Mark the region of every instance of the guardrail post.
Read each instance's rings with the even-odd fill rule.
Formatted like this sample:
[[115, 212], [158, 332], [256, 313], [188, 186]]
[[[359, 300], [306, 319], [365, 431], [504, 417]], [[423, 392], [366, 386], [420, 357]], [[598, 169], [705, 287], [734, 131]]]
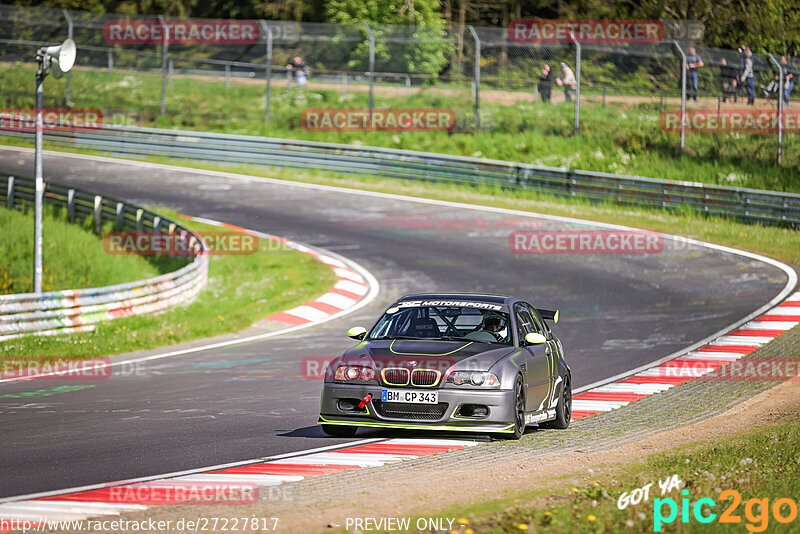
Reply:
[[375, 48], [375, 37], [369, 25], [365, 21], [363, 24], [367, 32], [369, 40], [369, 113], [371, 119], [374, 103], [374, 98], [373, 94], [374, 86]]
[[67, 200], [68, 218], [69, 222], [74, 222], [75, 218], [75, 189], [69, 189], [67, 195]]
[[[65, 99], [65, 104], [68, 109], [70, 107], [71, 97], [71, 74], [72, 70], [67, 72], [66, 80]], [[67, 22], [68, 26], [68, 38], [73, 39], [73, 22], [67, 10], [63, 8], [62, 12]]]
[[139, 208], [136, 212], [136, 231], [141, 233], [142, 229], [142, 223], [143, 213], [144, 213], [143, 209]]
[[481, 42], [476, 31], [472, 25], [468, 25], [468, 29], [473, 37], [475, 44], [475, 54], [474, 77], [474, 117], [476, 128], [480, 128], [480, 116], [479, 112], [480, 102], [480, 80], [481, 66], [480, 62], [481, 54]]
[[154, 232], [158, 232], [159, 231], [159, 227], [161, 223], [161, 217], [159, 216], [155, 216], [153, 220], [153, 228]]
[[168, 62], [168, 84], [171, 84], [173, 80], [174, 66], [174, 61], [171, 57]]
[[109, 49], [107, 54], [108, 56], [108, 77], [111, 78], [112, 76], [114, 61], [113, 50]]
[[225, 66], [225, 87], [228, 88], [230, 87], [231, 67], [229, 62]]
[[265, 108], [265, 122], [270, 123], [271, 92], [272, 62], [273, 37], [271, 29], [265, 20], [260, 20], [259, 23], [266, 35], [266, 71]]
[[681, 132], [680, 151], [683, 152], [685, 145], [686, 112], [686, 70], [687, 64], [686, 59], [686, 55], [677, 41], [673, 41], [674, 45], [682, 58], [681, 77]]
[[158, 17], [161, 23], [164, 34], [162, 49], [162, 82], [161, 101], [160, 114], [163, 115], [166, 111], [165, 103], [168, 72], [168, 55], [169, 33], [169, 29], [163, 15], [159, 15]]
[[122, 202], [117, 202], [116, 207], [116, 224], [118, 230], [124, 230], [124, 210], [125, 204]]
[[605, 86], [603, 86], [603, 94], [602, 107], [604, 108], [606, 107], [606, 103], [607, 87]]
[[343, 96], [347, 94], [348, 83], [347, 74], [348, 73], [344, 72], [342, 74], [342, 94]]
[[9, 176], [7, 186], [7, 206], [9, 210], [13, 209], [14, 204], [15, 184], [15, 179], [13, 176]]
[[580, 100], [581, 78], [581, 46], [579, 42], [575, 37], [573, 32], [570, 32], [570, 36], [576, 47], [576, 68], [575, 73], [576, 84], [575, 107], [575, 115], [574, 134], [578, 135], [579, 131], [580, 115]]
[[409, 97], [411, 96], [411, 80], [410, 75], [406, 74], [405, 78], [406, 92], [406, 96]]
[[102, 195], [95, 195], [94, 200], [94, 207], [93, 211], [94, 217], [94, 231], [97, 235], [101, 232], [102, 222]]
[[780, 166], [782, 162], [783, 126], [783, 112], [784, 90], [784, 70], [779, 61], [776, 60], [772, 53], [768, 55], [770, 59], [778, 69], [779, 73], [779, 91], [777, 107], [778, 123], [778, 137], [777, 160], [777, 164]]

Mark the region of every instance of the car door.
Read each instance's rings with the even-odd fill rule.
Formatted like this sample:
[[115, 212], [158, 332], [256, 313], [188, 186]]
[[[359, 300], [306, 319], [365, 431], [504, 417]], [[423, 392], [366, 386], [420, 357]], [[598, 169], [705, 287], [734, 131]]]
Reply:
[[525, 370], [523, 374], [526, 386], [526, 411], [539, 411], [547, 399], [550, 387], [550, 376], [548, 359], [545, 352], [547, 344], [529, 345], [525, 342], [525, 337], [528, 333], [539, 332], [530, 312], [522, 303], [518, 303], [513, 307], [519, 336], [519, 341], [521, 348], [526, 354]]
[[537, 310], [531, 305], [526, 303], [525, 307], [528, 310], [532, 317], [534, 325], [538, 332], [544, 335], [548, 339], [545, 345], [545, 354], [548, 364], [548, 381], [549, 379], [548, 394], [546, 400], [545, 407], [549, 406], [554, 394], [555, 381], [558, 375], [558, 365], [560, 358], [560, 347], [557, 341]]

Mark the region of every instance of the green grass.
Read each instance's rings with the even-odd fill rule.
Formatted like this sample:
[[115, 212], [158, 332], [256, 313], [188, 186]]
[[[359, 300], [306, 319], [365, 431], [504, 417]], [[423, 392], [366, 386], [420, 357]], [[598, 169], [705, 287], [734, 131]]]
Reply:
[[[688, 531], [745, 532], [765, 526], [768, 532], [798, 531], [800, 517], [787, 525], [780, 525], [771, 515], [766, 519], [753, 507], [750, 518], [744, 514], [749, 499], [769, 499], [762, 513], [771, 514], [776, 499], [791, 498], [796, 504], [800, 492], [800, 419], [788, 417], [777, 423], [765, 425], [717, 442], [676, 448], [648, 457], [644, 462], [612, 467], [615, 473], [594, 476], [595, 481], [586, 486], [574, 487], [564, 481], [550, 484], [548, 489], [481, 503], [468, 507], [457, 507], [432, 513], [431, 517], [458, 517], [469, 522], [457, 532], [492, 533], [543, 532], [563, 533], [636, 532], [653, 532], [655, 499], [674, 499], [679, 514], [672, 524], [661, 525], [662, 532]], [[658, 482], [674, 475], [686, 484], [690, 506], [688, 524], [681, 524], [681, 490], [676, 488], [662, 496]], [[694, 503], [701, 498], [714, 499], [717, 520], [707, 526], [697, 522], [692, 513]], [[623, 492], [629, 493], [652, 482], [648, 500], [619, 511], [617, 503]], [[733, 502], [733, 497], [720, 494], [725, 490], [735, 490], [741, 495], [741, 502], [732, 514], [741, 517], [741, 524], [721, 523], [717, 519]], [[669, 503], [658, 506], [664, 517], [668, 517]], [[784, 505], [782, 515], [789, 516], [789, 509]], [[707, 504], [702, 514], [709, 514]]]
[[[83, 225], [72, 224], [67, 221], [65, 212], [45, 208], [43, 216], [43, 291], [97, 287], [117, 284], [156, 276], [177, 268], [184, 263], [176, 258], [159, 261], [141, 256], [108, 255], [104, 250], [102, 238], [89, 230], [91, 221]], [[33, 291], [32, 269], [33, 263], [33, 210], [23, 212], [0, 207], [0, 227], [3, 231], [0, 241], [0, 294], [28, 293]]]
[[[134, 316], [100, 324], [91, 332], [50, 337], [30, 336], [9, 340], [0, 345], [0, 357], [34, 357], [44, 360], [93, 358], [138, 350], [151, 349], [222, 334], [239, 331], [270, 314], [298, 305], [323, 293], [335, 283], [335, 276], [329, 267], [310, 256], [262, 239], [257, 253], [245, 255], [210, 255], [208, 287], [190, 304], [174, 307], [162, 314]], [[219, 231], [219, 228], [192, 222], [185, 222], [186, 226], [199, 231]], [[106, 269], [107, 258], [101, 247], [102, 258], [92, 264]], [[174, 219], [175, 214], [169, 210], [159, 209], [160, 214]]]
[[[468, 91], [453, 95], [429, 87], [409, 97], [376, 97], [377, 107], [434, 107], [455, 109], [459, 124], [455, 133], [365, 133], [309, 132], [300, 128], [300, 112], [307, 107], [360, 108], [367, 107], [367, 93], [355, 90], [342, 97], [337, 89], [310, 89], [287, 91], [283, 83], [274, 83], [270, 125], [264, 124], [264, 84], [234, 81], [228, 89], [221, 80], [176, 77], [168, 88], [167, 113], [159, 117], [161, 82], [160, 75], [143, 73], [116, 73], [109, 79], [103, 71], [76, 70], [72, 79], [73, 107], [104, 109], [109, 122], [347, 143], [429, 151], [678, 180], [686, 180], [745, 187], [800, 192], [800, 141], [796, 133], [785, 134], [784, 167], [775, 166], [776, 136], [753, 134], [688, 134], [685, 153], [678, 155], [679, 135], [663, 133], [659, 126], [658, 103], [621, 103], [604, 108], [586, 103], [581, 114], [581, 136], [572, 136], [574, 108], [570, 105], [549, 105], [526, 103], [502, 106], [489, 97], [482, 104], [482, 129], [474, 127]], [[10, 65], [0, 70], [0, 104], [5, 108], [33, 108], [32, 90], [33, 70], [29, 65]], [[64, 81], [50, 77], [45, 85], [45, 107], [63, 107]]]

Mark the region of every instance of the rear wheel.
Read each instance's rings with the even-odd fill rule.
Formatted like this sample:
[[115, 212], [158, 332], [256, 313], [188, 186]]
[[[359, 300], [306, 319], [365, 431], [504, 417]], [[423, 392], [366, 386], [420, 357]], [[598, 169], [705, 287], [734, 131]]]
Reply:
[[353, 437], [356, 433], [357, 427], [341, 425], [329, 425], [323, 424], [321, 426], [324, 433], [330, 436], [335, 437]]
[[571, 420], [572, 394], [570, 378], [568, 374], [565, 374], [562, 379], [563, 383], [562, 390], [556, 410], [556, 419], [542, 424], [541, 426], [548, 428], [563, 429], [568, 428]]

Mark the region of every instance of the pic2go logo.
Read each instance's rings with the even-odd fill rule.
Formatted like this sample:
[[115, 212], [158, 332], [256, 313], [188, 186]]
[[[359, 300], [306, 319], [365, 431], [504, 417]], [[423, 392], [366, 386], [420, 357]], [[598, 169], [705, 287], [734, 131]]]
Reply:
[[[778, 523], [785, 524], [790, 523], [796, 519], [798, 514], [797, 502], [789, 498], [780, 498], [775, 500], [770, 508], [768, 498], [751, 498], [745, 503], [744, 514], [747, 521], [746, 529], [751, 532], [763, 532], [768, 528], [770, 513]], [[688, 496], [690, 491], [683, 489], [680, 508], [681, 522], [685, 524], [690, 522], [690, 511], [697, 523], [708, 524], [717, 520], [717, 514], [713, 511], [717, 504], [712, 498], [700, 498], [691, 505]], [[678, 518], [679, 506], [673, 498], [655, 498], [654, 503], [653, 519], [654, 523], [654, 532], [662, 532], [662, 525], [673, 523]], [[722, 501], [733, 498], [731, 503], [719, 516], [718, 523], [742, 524], [742, 517], [735, 513], [742, 500], [740, 493], [735, 490], [728, 489], [721, 492], [718, 498]], [[665, 516], [665, 506], [668, 511]], [[703, 513], [707, 508], [708, 514]]]

